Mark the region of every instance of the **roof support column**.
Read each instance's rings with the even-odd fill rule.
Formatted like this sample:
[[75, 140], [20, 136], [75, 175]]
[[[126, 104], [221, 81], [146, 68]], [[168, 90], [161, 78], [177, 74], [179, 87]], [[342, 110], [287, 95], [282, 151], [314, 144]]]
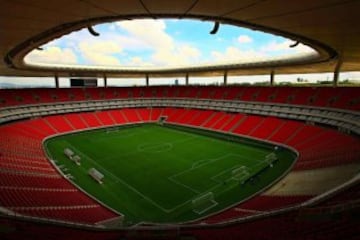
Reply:
[[103, 80], [104, 78], [104, 87], [107, 88], [107, 77], [104, 73]]
[[185, 85], [188, 86], [189, 84], [189, 75], [190, 74], [186, 73], [185, 80]]
[[150, 75], [146, 74], [146, 86], [149, 86], [149, 76]]
[[274, 70], [271, 70], [270, 75], [270, 86], [274, 86], [274, 82], [275, 72]]
[[336, 64], [334, 71], [333, 82], [333, 86], [336, 87], [338, 86], [339, 74], [341, 67], [343, 62], [341, 58], [339, 56], [339, 58]]
[[225, 70], [224, 73], [224, 80], [223, 84], [226, 86], [227, 85], [228, 71]]
[[55, 74], [54, 78], [55, 82], [55, 86], [57, 90], [59, 87], [59, 79], [57, 74]]

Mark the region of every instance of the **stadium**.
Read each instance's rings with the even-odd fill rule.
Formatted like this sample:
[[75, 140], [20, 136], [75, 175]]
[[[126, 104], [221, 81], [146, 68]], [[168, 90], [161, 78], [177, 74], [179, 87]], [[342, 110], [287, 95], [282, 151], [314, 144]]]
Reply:
[[[342, 80], [342, 74], [360, 72], [360, 34], [356, 26], [360, 5], [358, 1], [339, 0], [335, 1], [231, 0], [221, 2], [212, 0], [164, 1], [160, 0], [116, 1], [71, 0], [63, 1], [16, 1], [1, 1], [0, 77], [0, 100], [0, 238], [5, 239], [177, 239], [181, 240], [224, 239], [357, 239], [360, 232], [360, 94], [359, 81]], [[236, 34], [236, 46], [224, 53], [216, 52], [215, 43], [210, 56], [218, 61], [201, 61], [199, 52], [210, 45], [203, 35], [210, 36], [218, 45], [226, 45], [230, 35], [240, 28], [250, 29], [254, 35]], [[286, 56], [269, 54], [269, 48], [261, 46], [255, 51], [248, 47], [256, 41], [259, 32], [285, 38], [282, 45], [273, 43], [266, 47], [289, 52]], [[313, 84], [299, 77], [291, 84], [289, 79], [295, 74], [313, 74], [328, 73], [326, 80]], [[171, 32], [165, 32], [165, 26], [177, 26], [182, 21], [187, 28]], [[141, 55], [129, 59], [124, 45]], [[77, 54], [81, 52], [99, 65], [90, 65]], [[189, 38], [199, 38], [198, 48], [187, 44]], [[75, 42], [66, 42], [62, 39], [77, 41], [72, 34], [78, 34], [78, 48], [71, 52]], [[118, 38], [113, 34], [116, 30], [131, 33]], [[247, 80], [260, 75], [266, 77], [255, 83]], [[103, 45], [90, 42], [104, 37]], [[157, 52], [149, 54], [151, 46], [156, 46]], [[55, 63], [48, 55], [57, 53]], [[282, 84], [276, 81], [282, 76], [286, 81]], [[67, 48], [58, 48], [61, 42]], [[35, 84], [40, 78], [42, 86]]]

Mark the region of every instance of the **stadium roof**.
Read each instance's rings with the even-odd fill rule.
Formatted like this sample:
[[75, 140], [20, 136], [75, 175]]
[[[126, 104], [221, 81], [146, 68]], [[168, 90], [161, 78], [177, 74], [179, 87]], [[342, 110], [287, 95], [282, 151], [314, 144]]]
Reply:
[[[70, 0], [56, 1], [34, 0], [9, 0], [0, 2], [0, 52], [1, 56], [0, 67], [0, 75], [15, 76], [66, 76], [70, 74], [85, 75], [132, 76], [142, 76], [147, 73], [152, 76], [175, 75], [181, 73], [188, 73], [200, 76], [222, 75], [227, 70], [231, 74], [240, 74], [244, 75], [263, 74], [273, 71], [277, 73], [294, 73], [331, 72], [340, 67], [342, 71], [360, 71], [360, 31], [356, 25], [360, 19], [360, 1], [354, 0], [301, 0], [296, 1], [278, 0], [227, 0], [223, 1], [211, 0], [184, 0], [178, 1], [156, 0], [125, 0], [121, 1], [113, 0], [102, 1], [88, 0]], [[23, 64], [23, 57], [30, 51], [48, 41], [59, 37], [70, 32], [99, 23], [124, 19], [147, 18], [164, 18], [162, 17], [192, 18], [230, 23], [276, 34], [307, 44], [319, 52], [319, 58], [299, 59], [292, 61], [275, 61], [246, 65], [234, 65], [210, 66], [188, 69], [179, 69], [159, 71], [124, 71], [92, 69], [72, 70], [68, 68], [64, 69], [31, 69]]]

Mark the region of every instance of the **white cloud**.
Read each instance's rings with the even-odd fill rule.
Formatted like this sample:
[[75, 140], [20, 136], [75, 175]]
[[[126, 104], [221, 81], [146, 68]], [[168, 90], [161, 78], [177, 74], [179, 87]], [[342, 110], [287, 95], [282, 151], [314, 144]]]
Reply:
[[179, 51], [180, 56], [182, 56], [188, 58], [195, 58], [193, 59], [199, 58], [201, 54], [200, 50], [194, 47], [187, 45], [182, 45], [184, 46], [180, 46], [179, 49], [180, 53]]
[[129, 21], [122, 21], [115, 23], [120, 27], [128, 32], [132, 37], [138, 41], [140, 40], [155, 49], [163, 48], [170, 49], [174, 47], [174, 41], [170, 35], [165, 32], [166, 25], [164, 20], [159, 20], [143, 19], [145, 20]]
[[154, 64], [154, 65], [161, 66], [170, 66], [183, 65], [187, 65], [198, 62], [201, 55], [201, 53], [197, 48], [187, 45], [182, 45], [172, 49], [160, 49], [153, 54], [152, 56], [152, 60]]
[[[131, 21], [122, 21], [115, 24], [126, 31], [131, 35], [127, 37], [122, 36], [122, 42], [126, 45], [138, 50], [139, 49], [149, 50], [152, 51], [150, 59], [151, 63], [147, 62], [146, 65], [169, 66], [191, 64], [198, 61], [201, 54], [200, 50], [195, 47], [188, 44], [182, 44], [177, 42], [171, 35], [166, 32], [166, 24], [164, 20], [153, 20], [145, 19], [147, 20]], [[129, 64], [133, 64], [132, 60]]]
[[234, 61], [243, 62], [252, 62], [256, 60], [260, 60], [265, 58], [266, 56], [265, 54], [258, 52], [254, 50], [242, 50], [238, 48], [231, 46], [229, 46], [226, 50], [225, 52], [221, 52], [215, 51], [211, 52], [212, 57], [217, 61], [220, 62]]
[[344, 72], [340, 74], [340, 78], [343, 80], [347, 79], [352, 80], [360, 81], [360, 72], [352, 71], [354, 72]]
[[140, 57], [131, 57], [129, 61], [123, 64], [123, 65], [130, 66], [136, 66], [140, 67], [153, 66], [153, 64], [148, 62], [146, 62]]
[[251, 38], [247, 35], [240, 35], [237, 39], [239, 43], [243, 44], [245, 43], [249, 43], [253, 41], [252, 38]]
[[136, 38], [132, 36], [128, 36], [122, 35], [112, 38], [114, 39], [118, 42], [120, 43], [124, 50], [129, 51], [139, 52], [152, 49], [152, 46], [151, 46], [142, 39], [140, 38]]
[[107, 28], [111, 31], [115, 31], [116, 29], [116, 24], [112, 23], [108, 25], [110, 26]]
[[314, 50], [310, 47], [301, 43], [299, 45], [294, 48], [297, 53], [313, 53], [317, 51]]
[[91, 49], [92, 52], [96, 52], [102, 54], [112, 54], [119, 53], [123, 50], [122, 49], [116, 42], [112, 41], [87, 41], [89, 42], [84, 41], [79, 44], [79, 47], [82, 49], [88, 48]]
[[81, 53], [87, 61], [92, 64], [107, 66], [111, 66], [120, 65], [120, 60], [116, 57], [112, 55], [114, 54], [120, 53], [122, 52], [122, 48], [116, 43], [112, 41], [98, 41], [88, 42], [84, 41], [79, 43], [79, 48], [81, 52]]
[[73, 51], [71, 49], [67, 48], [62, 48], [55, 46], [48, 46], [41, 50], [36, 50], [36, 49], [29, 53], [25, 58], [25, 62], [28, 63], [36, 63], [55, 64], [76, 64], [77, 62], [77, 57]]
[[273, 41], [267, 44], [262, 47], [261, 46], [261, 51], [266, 52], [272, 52], [288, 50], [291, 48], [289, 47], [292, 43], [292, 41], [288, 40], [284, 40], [286, 41], [279, 42]]
[[287, 52], [294, 51], [297, 53], [314, 53], [314, 50], [306, 45], [299, 43], [298, 45], [293, 48], [290, 47], [293, 43], [294, 45], [294, 41], [288, 39], [281, 42], [279, 42], [273, 41], [260, 48], [260, 51], [267, 52], [282, 52], [286, 53]]

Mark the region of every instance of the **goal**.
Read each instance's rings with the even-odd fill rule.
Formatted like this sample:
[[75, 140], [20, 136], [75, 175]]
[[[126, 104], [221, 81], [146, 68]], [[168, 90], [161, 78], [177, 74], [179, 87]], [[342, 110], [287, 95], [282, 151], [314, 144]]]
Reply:
[[246, 166], [242, 166], [237, 168], [236, 168], [232, 170], [232, 179], [236, 180], [236, 181], [244, 183], [247, 178], [248, 178], [250, 174]]
[[168, 117], [169, 116], [160, 116], [158, 120], [158, 124], [161, 125], [163, 125], [166, 121]]
[[214, 199], [214, 195], [213, 192], [208, 192], [204, 194], [203, 194], [196, 198], [192, 200], [193, 211], [198, 214], [201, 214], [207, 211], [212, 208], [218, 204]]
[[105, 134], [115, 133], [113, 132], [118, 132], [119, 130], [119, 128], [117, 127], [110, 127], [112, 128], [107, 128], [105, 132], [107, 133]]
[[273, 152], [271, 153], [267, 155], [266, 154], [265, 161], [267, 164], [268, 165], [271, 167], [273, 167], [273, 163], [277, 161], [278, 159], [277, 155]]

